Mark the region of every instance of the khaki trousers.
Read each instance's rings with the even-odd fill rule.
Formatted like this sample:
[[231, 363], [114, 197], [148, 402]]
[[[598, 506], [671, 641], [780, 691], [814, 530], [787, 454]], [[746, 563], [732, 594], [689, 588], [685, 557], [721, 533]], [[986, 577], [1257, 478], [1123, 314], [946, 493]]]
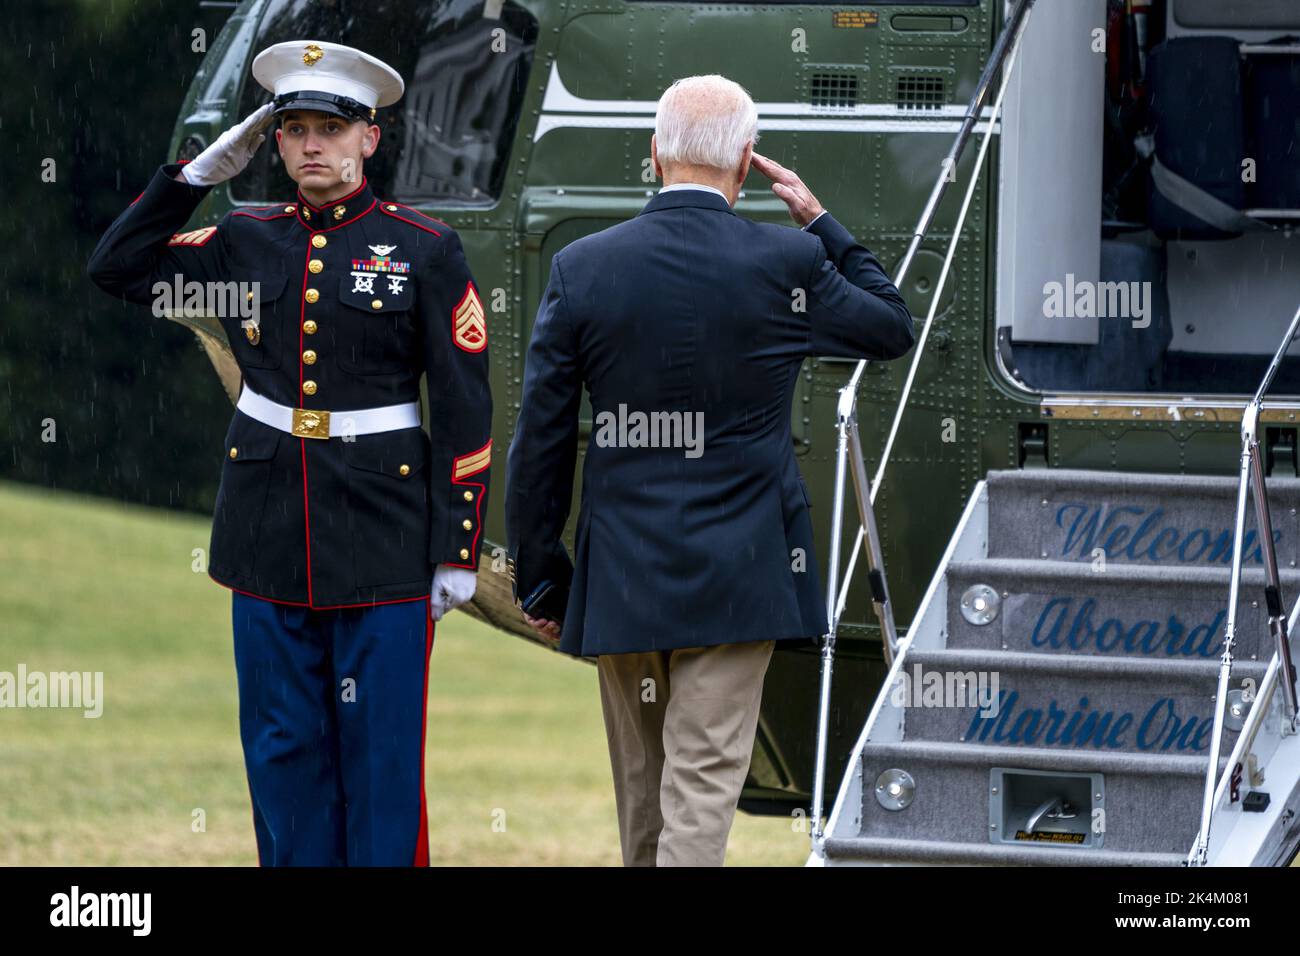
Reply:
[[624, 866], [721, 866], [741, 789], [749, 768], [766, 671], [774, 649], [773, 641], [600, 656], [597, 661], [602, 706], [612, 768]]

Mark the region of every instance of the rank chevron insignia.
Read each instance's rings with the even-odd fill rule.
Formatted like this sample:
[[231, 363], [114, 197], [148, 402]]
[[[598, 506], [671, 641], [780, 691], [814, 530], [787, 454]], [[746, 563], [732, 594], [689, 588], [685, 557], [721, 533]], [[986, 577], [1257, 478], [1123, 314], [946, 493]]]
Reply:
[[457, 482], [476, 474], [488, 468], [491, 463], [492, 442], [490, 438], [483, 447], [473, 452], [460, 456], [454, 460], [452, 478]]
[[465, 293], [453, 311], [453, 336], [455, 344], [462, 349], [469, 352], [481, 352], [487, 345], [485, 313], [472, 283], [467, 283]]
[[217, 230], [217, 226], [210, 226], [191, 231], [174, 234], [168, 242], [168, 246], [200, 246], [205, 244]]

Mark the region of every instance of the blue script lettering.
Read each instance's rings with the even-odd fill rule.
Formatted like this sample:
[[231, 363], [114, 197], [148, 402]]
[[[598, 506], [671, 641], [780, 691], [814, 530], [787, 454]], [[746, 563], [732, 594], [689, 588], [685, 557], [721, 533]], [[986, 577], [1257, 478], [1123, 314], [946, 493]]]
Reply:
[[[1017, 691], [1003, 689], [999, 695], [999, 705], [996, 716], [988, 716], [978, 708], [962, 740], [969, 743], [1003, 743], [1051, 746], [1116, 750], [1128, 747], [1127, 735], [1137, 718], [1133, 711], [1093, 710], [1087, 697], [1081, 697], [1072, 710], [1064, 710], [1055, 699], [1048, 702], [1046, 717], [1042, 709], [1019, 706], [1021, 697]], [[1186, 751], [1199, 752], [1208, 750], [1213, 717], [1179, 716], [1173, 698], [1163, 697], [1154, 702], [1139, 721], [1133, 745], [1140, 751]]]
[[[1056, 526], [1066, 532], [1061, 556], [1090, 560], [1096, 548], [1101, 548], [1109, 557], [1162, 562], [1175, 558], [1184, 564], [1201, 560], [1226, 564], [1231, 560], [1232, 531], [1227, 528], [1214, 533], [1205, 528], [1195, 528], [1184, 533], [1175, 527], [1160, 525], [1166, 514], [1162, 508], [1147, 509], [1126, 505], [1110, 507], [1077, 502], [1061, 505], [1056, 514]], [[1243, 560], [1262, 564], [1261, 550], [1257, 543], [1257, 530], [1248, 530], [1243, 537]], [[1281, 540], [1282, 529], [1273, 529], [1275, 544]]]
[[1098, 624], [1094, 622], [1096, 599], [1061, 596], [1050, 599], [1038, 616], [1030, 640], [1031, 646], [1080, 651], [1090, 647], [1103, 654], [1118, 653], [1152, 656], [1162, 652], [1167, 656], [1210, 658], [1220, 654], [1223, 639], [1221, 634], [1227, 611], [1220, 611], [1211, 622], [1198, 624], [1190, 629], [1175, 615], [1170, 615], [1163, 625], [1158, 620], [1139, 620], [1126, 622], [1116, 617], [1105, 618]]

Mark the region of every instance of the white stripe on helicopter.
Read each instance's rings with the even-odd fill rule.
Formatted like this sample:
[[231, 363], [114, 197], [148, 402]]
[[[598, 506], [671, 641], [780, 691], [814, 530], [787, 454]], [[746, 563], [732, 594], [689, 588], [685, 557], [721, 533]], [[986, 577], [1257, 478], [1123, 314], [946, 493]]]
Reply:
[[[782, 102], [757, 102], [760, 131], [881, 132], [925, 133], [934, 132], [957, 133], [965, 114], [964, 106], [946, 105], [935, 109], [915, 110], [903, 109], [893, 104], [872, 103], [841, 107], [820, 108], [804, 103]], [[583, 128], [653, 129], [657, 100], [602, 100], [581, 98], [568, 91], [559, 75], [557, 66], [552, 63], [542, 106], [543, 112], [533, 136], [535, 142], [554, 129]], [[988, 122], [977, 122], [973, 130], [982, 134], [988, 127]], [[984, 107], [981, 117], [991, 116], [991, 107]], [[992, 132], [1001, 132], [997, 123]]]

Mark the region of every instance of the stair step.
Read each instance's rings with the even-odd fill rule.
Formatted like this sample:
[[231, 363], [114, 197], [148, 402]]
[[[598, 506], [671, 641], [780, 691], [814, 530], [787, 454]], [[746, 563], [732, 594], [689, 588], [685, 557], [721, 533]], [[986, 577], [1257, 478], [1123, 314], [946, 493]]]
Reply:
[[[1044, 559], [1092, 563], [1095, 549], [1104, 550], [1107, 564], [1162, 564], [1184, 566], [1230, 566], [1237, 485], [1236, 477], [1142, 474], [1052, 469], [989, 472], [988, 557]], [[1300, 555], [1300, 479], [1269, 478], [1268, 494], [1279, 567], [1296, 568]], [[1262, 566], [1252, 502], [1246, 516], [1245, 566]]]
[[[907, 679], [883, 691], [904, 706], [904, 739], [1043, 747], [1055, 751], [1096, 750], [1195, 755], [1207, 753], [1212, 730], [1218, 662], [1206, 661], [1157, 660], [1093, 656], [950, 649], [930, 651], [910, 650], [901, 669]], [[1237, 662], [1231, 687], [1238, 688], [1244, 678], [1253, 678], [1257, 687], [1268, 666], [1263, 662]], [[1225, 726], [1224, 748], [1231, 746], [1236, 734]]]
[[826, 858], [832, 862], [891, 863], [918, 863], [952, 865], [1095, 866], [1152, 866], [1165, 867], [1182, 866], [1186, 854], [1158, 853], [1126, 853], [1103, 850], [1084, 850], [1059, 847], [979, 845], [930, 841], [851, 837], [828, 839], [825, 844]]
[[[1218, 661], [1223, 649], [1231, 568], [1110, 565], [1103, 572], [1072, 562], [1005, 558], [953, 563], [948, 568], [948, 648], [1003, 650], [1169, 660]], [[1234, 659], [1245, 661], [1271, 657], [1273, 648], [1264, 596], [1264, 570], [1245, 569], [1239, 594]], [[970, 589], [981, 586], [993, 589], [998, 599], [997, 616], [985, 624], [972, 623], [963, 612], [963, 599]], [[1300, 593], [1300, 573], [1289, 569], [1281, 574], [1283, 599], [1290, 607]], [[973, 591], [967, 605], [978, 595]]]
[[[868, 738], [851, 762], [850, 804], [837, 806], [826, 848], [826, 863], [1179, 866], [1187, 859], [1199, 825], [1214, 719], [1226, 702], [1216, 698], [1229, 595], [1238, 478], [1052, 470], [990, 472], [961, 535], [948, 545], [954, 559], [929, 586], [937, 598], [913, 626], [895, 683], [882, 687]], [[1237, 609], [1231, 694], [1262, 681], [1274, 648], [1267, 624], [1262, 550], [1251, 500], [1245, 515], [1244, 569]], [[1283, 603], [1291, 607], [1300, 595], [1300, 479], [1269, 479], [1268, 497]], [[1060, 842], [1003, 839], [1002, 831], [1023, 830], [1031, 810], [1053, 799], [1067, 799], [1077, 813], [1036, 835]], [[876, 783], [890, 770], [907, 772], [915, 787], [905, 809], [889, 809]], [[1221, 779], [1239, 733], [1225, 720], [1216, 768]], [[985, 621], [967, 619], [975, 596], [991, 598]], [[1105, 810], [1100, 834], [1090, 826], [1097, 807]]]
[[[859, 766], [863, 777], [860, 838], [995, 848], [1005, 845], [990, 841], [990, 772], [993, 768], [1103, 774], [1105, 839], [1099, 849], [1048, 847], [1051, 852], [1067, 851], [1094, 855], [1102, 851], [1185, 854], [1193, 841], [1200, 810], [1206, 764], [1204, 757], [1088, 751], [1067, 751], [987, 745], [905, 741], [894, 743], [867, 743]], [[912, 776], [916, 787], [912, 803], [904, 810], [886, 810], [875, 797], [875, 784], [879, 774], [888, 769], [903, 769]]]

